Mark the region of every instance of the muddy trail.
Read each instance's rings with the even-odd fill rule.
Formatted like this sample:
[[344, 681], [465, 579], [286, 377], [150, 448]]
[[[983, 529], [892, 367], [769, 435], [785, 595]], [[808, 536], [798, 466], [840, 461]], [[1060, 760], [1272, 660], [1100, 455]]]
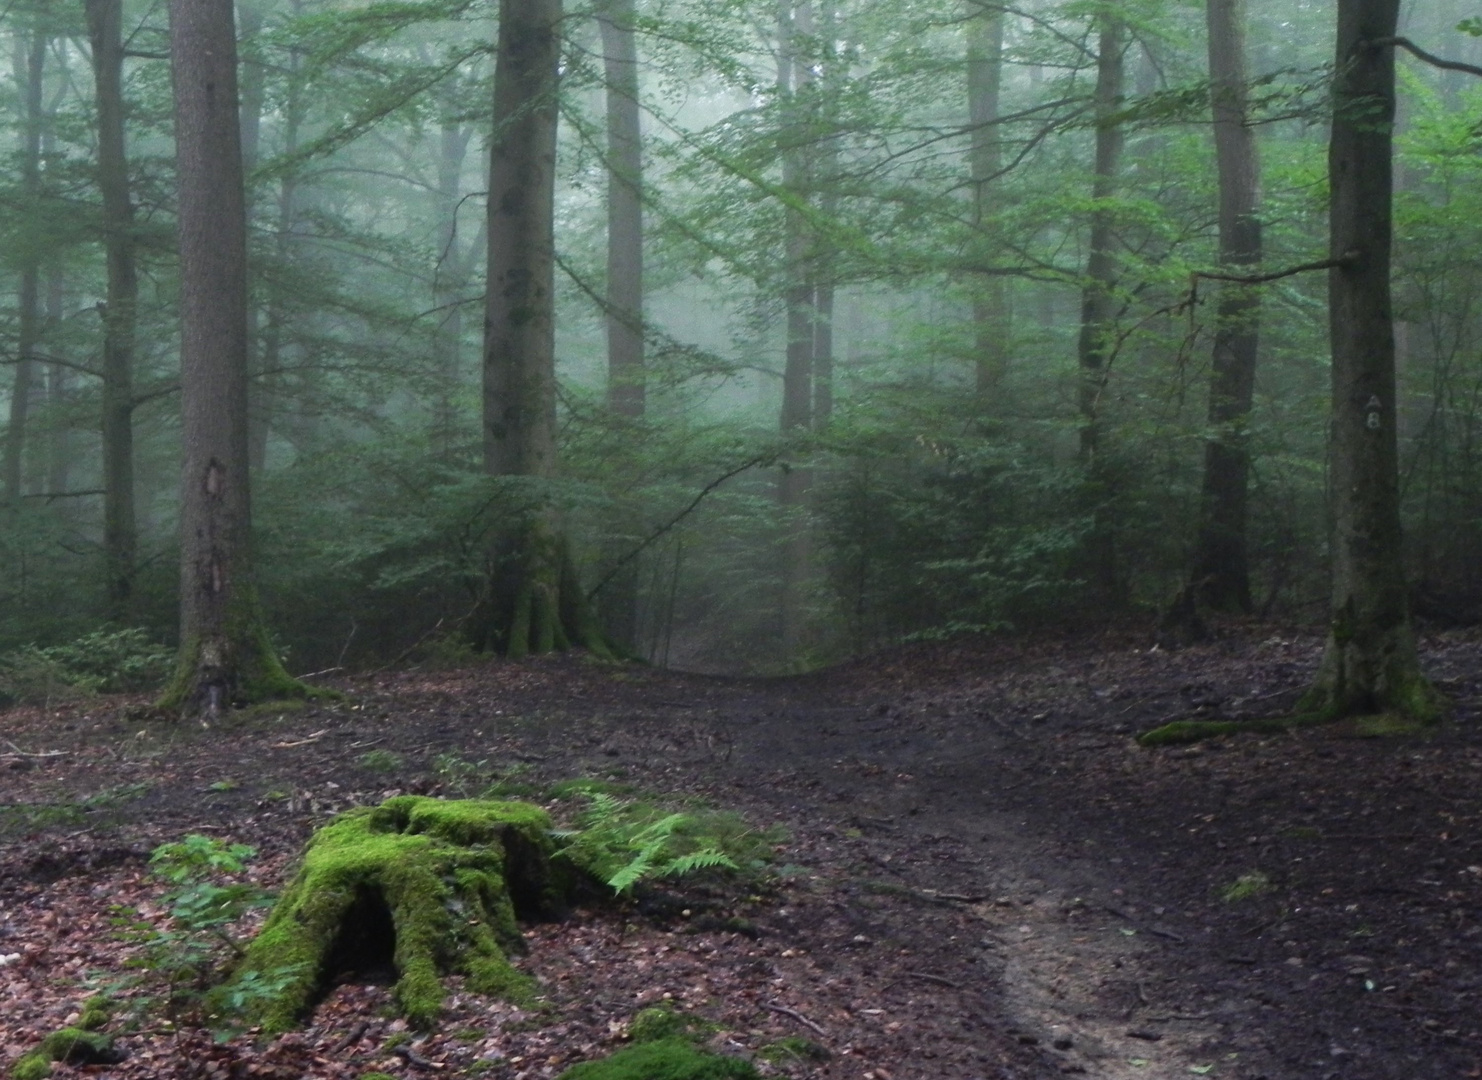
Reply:
[[457, 993], [437, 1034], [413, 1038], [387, 1013], [388, 987], [359, 979], [334, 988], [305, 1030], [268, 1042], [157, 1025], [119, 1039], [129, 1058], [88, 1072], [121, 1077], [444, 1075], [534, 1080], [619, 1046], [636, 1011], [662, 1000], [711, 1021], [715, 1049], [753, 1056], [769, 1075], [868, 1080], [1206, 1076], [1250, 1079], [1482, 1078], [1482, 636], [1454, 633], [1426, 641], [1427, 670], [1456, 704], [1454, 721], [1425, 738], [1368, 740], [1341, 729], [1219, 740], [1179, 749], [1141, 750], [1131, 736], [1168, 719], [1272, 715], [1291, 705], [1314, 669], [1321, 645], [1311, 634], [1267, 626], [1230, 631], [1220, 642], [1175, 653], [1149, 652], [1140, 634], [914, 646], [811, 675], [773, 680], [724, 679], [591, 663], [578, 656], [344, 679], [345, 703], [231, 716], [211, 730], [134, 718], [129, 701], [93, 701], [0, 715], [0, 960], [0, 1067], [61, 1023], [93, 985], [116, 982], [138, 955], [109, 919], [163, 919], [144, 860], [155, 845], [194, 831], [258, 846], [260, 880], [278, 886], [306, 835], [335, 811], [401, 792], [472, 795], [492, 782], [532, 792], [571, 776], [602, 777], [739, 810], [756, 826], [785, 825], [772, 888], [748, 897], [655, 892], [636, 904], [585, 909], [566, 922], [531, 926], [524, 968], [540, 979], [546, 1006], [531, 1012]]

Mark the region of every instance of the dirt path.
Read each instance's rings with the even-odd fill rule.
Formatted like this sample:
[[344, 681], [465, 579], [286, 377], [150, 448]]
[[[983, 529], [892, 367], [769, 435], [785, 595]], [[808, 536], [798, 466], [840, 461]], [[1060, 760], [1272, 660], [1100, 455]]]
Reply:
[[[575, 658], [346, 682], [353, 704], [240, 720], [217, 732], [188, 732], [122, 721], [117, 705], [0, 717], [0, 734], [31, 751], [66, 750], [4, 774], [0, 805], [92, 806], [23, 839], [0, 833], [0, 955], [40, 943], [57, 962], [0, 970], [0, 1052], [14, 1052], [66, 1009], [67, 964], [86, 951], [57, 930], [59, 908], [107, 907], [97, 896], [146, 889], [137, 859], [155, 843], [200, 828], [260, 844], [270, 878], [326, 813], [397, 790], [448, 791], [498, 775], [538, 784], [575, 775], [614, 776], [653, 790], [691, 792], [792, 829], [782, 892], [732, 912], [758, 927], [755, 940], [660, 906], [532, 930], [531, 968], [546, 979], [554, 1013], [537, 1021], [459, 999], [456, 1025], [485, 1037], [421, 1045], [453, 1074], [532, 1080], [613, 1043], [636, 1008], [665, 996], [718, 1022], [721, 1047], [747, 1053], [802, 1035], [831, 1052], [829, 1060], [777, 1059], [773, 1071], [800, 1078], [991, 1080], [1061, 1076], [1390, 1079], [1482, 1077], [1482, 646], [1464, 637], [1430, 643], [1431, 671], [1459, 703], [1457, 722], [1428, 740], [1379, 743], [1323, 732], [1147, 752], [1129, 735], [1169, 717], [1274, 712], [1299, 691], [1317, 656], [1315, 640], [1266, 628], [1202, 650], [1150, 655], [1133, 637], [919, 648], [795, 680], [725, 680], [591, 665]], [[374, 1017], [380, 990], [346, 988], [298, 1043], [261, 1050], [240, 1039], [221, 1050], [224, 1075], [346, 1076], [399, 1061], [377, 1050], [395, 1033]], [[211, 1076], [174, 1057], [154, 1039], [109, 1076]], [[378, 775], [364, 765], [371, 748], [395, 757], [397, 771]]]

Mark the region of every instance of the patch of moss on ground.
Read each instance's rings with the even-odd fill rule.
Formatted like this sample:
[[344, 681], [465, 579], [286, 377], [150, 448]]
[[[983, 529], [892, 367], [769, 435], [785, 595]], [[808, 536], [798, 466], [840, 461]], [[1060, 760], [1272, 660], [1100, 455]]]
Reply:
[[757, 1080], [759, 1074], [750, 1063], [741, 1059], [708, 1053], [681, 1039], [666, 1039], [627, 1047], [603, 1059], [578, 1064], [560, 1074], [557, 1080]]
[[550, 820], [543, 809], [526, 803], [399, 796], [373, 808], [357, 809], [338, 816], [316, 833], [305, 850], [302, 866], [244, 957], [232, 980], [215, 994], [217, 1004], [231, 1000], [232, 990], [254, 982], [275, 987], [272, 994], [251, 995], [245, 1007], [246, 1019], [272, 1033], [292, 1028], [305, 1018], [337, 970], [381, 949], [396, 968], [395, 1000], [410, 1023], [426, 1028], [437, 1018], [444, 996], [443, 975], [463, 974], [468, 990], [524, 1003], [534, 995], [531, 980], [511, 966], [506, 952], [524, 950], [515, 913], [541, 917], [558, 911], [566, 889], [551, 865]]
[[693, 1041], [704, 1037], [716, 1029], [716, 1025], [690, 1014], [684, 1013], [672, 1008], [659, 1006], [645, 1009], [636, 1014], [629, 1024], [628, 1033], [631, 1043], [638, 1044], [678, 1038]]
[[[66, 1027], [50, 1034], [31, 1052], [18, 1059], [11, 1069], [12, 1080], [44, 1080], [52, 1074], [52, 1063], [61, 1062], [73, 1065], [94, 1065], [118, 1063], [123, 1057], [114, 1049], [112, 1038], [80, 1027]], [[108, 1019], [105, 1012], [102, 1020]]]
[[821, 1063], [830, 1059], [832, 1055], [827, 1048], [806, 1038], [790, 1036], [761, 1047], [757, 1053], [758, 1057], [771, 1064]]

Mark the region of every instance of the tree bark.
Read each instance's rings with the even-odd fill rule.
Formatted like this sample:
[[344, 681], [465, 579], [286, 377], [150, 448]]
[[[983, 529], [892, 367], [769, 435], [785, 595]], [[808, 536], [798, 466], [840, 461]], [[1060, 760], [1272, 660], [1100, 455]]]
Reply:
[[[3, 459], [3, 494], [6, 502], [15, 506], [24, 492], [23, 460], [37, 367], [36, 355], [41, 329], [40, 287], [42, 238], [38, 235], [24, 238], [18, 290], [17, 356]], [[37, 26], [16, 37], [14, 61], [17, 84], [22, 88], [21, 186], [23, 203], [34, 207], [40, 198], [40, 156], [43, 120], [43, 75], [48, 36]]]
[[638, 61], [634, 28], [636, 13], [634, 0], [608, 0], [596, 13], [603, 45], [605, 71], [608, 174], [608, 231], [606, 332], [608, 348], [608, 403], [615, 413], [626, 418], [642, 417], [645, 407], [643, 316], [643, 272], [642, 155], [639, 98]]
[[[996, 127], [1001, 89], [1004, 16], [1000, 10], [982, 9], [969, 2], [967, 80], [970, 132], [969, 167], [973, 190], [973, 225], [981, 233], [989, 201], [989, 188], [1002, 168], [999, 133]], [[973, 303], [975, 382], [979, 395], [990, 395], [997, 390], [1007, 369], [1010, 315], [1007, 287], [1004, 278], [990, 276], [975, 285]]]
[[[1247, 425], [1252, 404], [1259, 335], [1260, 295], [1257, 287], [1227, 282], [1221, 286], [1216, 318], [1208, 412], [1211, 433], [1206, 442], [1200, 525], [1190, 580], [1200, 602], [1217, 611], [1247, 613], [1252, 610], [1246, 542], [1247, 495], [1249, 466]], [[1234, 274], [1247, 273], [1262, 260], [1262, 240], [1259, 214], [1260, 168], [1254, 133], [1247, 123], [1244, 0], [1206, 0], [1215, 148], [1219, 175], [1219, 239], [1221, 264]]]
[[432, 441], [435, 453], [444, 458], [451, 458], [458, 441], [456, 399], [461, 380], [463, 323], [461, 302], [479, 245], [478, 240], [459, 240], [457, 220], [462, 196], [462, 172], [473, 129], [451, 116], [454, 105], [450, 102], [445, 106], [451, 115], [440, 125], [438, 167], [439, 261], [435, 274], [433, 297], [438, 319], [433, 342], [437, 387], [434, 409]]
[[[488, 265], [483, 368], [483, 442], [485, 470], [491, 475], [551, 480], [556, 468], [554, 321], [554, 182], [557, 141], [561, 0], [501, 0], [493, 106], [488, 213]], [[586, 602], [557, 514], [545, 502], [510, 524], [492, 550], [485, 589], [468, 629], [476, 648], [496, 648], [513, 657], [578, 643], [600, 653], [608, 652]]]
[[183, 457], [181, 500], [181, 620], [179, 664], [160, 707], [210, 715], [232, 704], [306, 694], [307, 688], [287, 676], [272, 647], [260, 613], [252, 571], [247, 410], [248, 353], [246, 220], [232, 0], [173, 0], [170, 13], [171, 59], [175, 110], [180, 268], [181, 374]]
[[[800, 207], [791, 203], [784, 208], [784, 301], [786, 316], [786, 340], [780, 427], [783, 436], [812, 428], [814, 352], [817, 344], [813, 254], [807, 217]], [[809, 200], [812, 176], [808, 126], [804, 116], [804, 93], [813, 80], [805, 58], [799, 55], [797, 37], [813, 32], [811, 0], [781, 0], [778, 10], [779, 38], [777, 84], [784, 111], [781, 135], [782, 187], [798, 204]], [[811, 483], [810, 469], [785, 465], [778, 486], [778, 500], [784, 519], [784, 532], [779, 627], [783, 649], [790, 653], [798, 649], [802, 634], [802, 586], [807, 577], [810, 558], [807, 528], [803, 516]]]
[[1399, 0], [1339, 0], [1333, 117], [1329, 154], [1331, 258], [1342, 262], [1330, 271], [1330, 328], [1332, 347], [1332, 411], [1330, 453], [1332, 516], [1332, 624], [1317, 680], [1298, 708], [1334, 716], [1389, 713], [1413, 720], [1432, 720], [1440, 714], [1440, 699], [1421, 674], [1408, 609], [1402, 561], [1397, 454], [1394, 349], [1390, 277], [1392, 230], [1392, 128], [1395, 111], [1394, 47], [1369, 44], [1395, 35]]
[[1081, 418], [1080, 447], [1083, 462], [1093, 463], [1100, 439], [1100, 399], [1106, 378], [1114, 319], [1114, 293], [1117, 277], [1117, 262], [1114, 251], [1115, 215], [1108, 202], [1115, 194], [1125, 136], [1115, 114], [1121, 103], [1124, 72], [1125, 26], [1112, 14], [1101, 15], [1095, 92], [1096, 137], [1089, 247], [1083, 290], [1078, 355], [1080, 372], [1079, 409]]
[[104, 242], [107, 272], [107, 298], [103, 310], [102, 416], [105, 594], [110, 617], [126, 621], [130, 609], [137, 548], [132, 415], [134, 407], [133, 377], [138, 289], [135, 255], [136, 239], [127, 160], [122, 85], [124, 52], [122, 34], [122, 0], [87, 0], [86, 11], [92, 53], [98, 132], [98, 182], [103, 204]]

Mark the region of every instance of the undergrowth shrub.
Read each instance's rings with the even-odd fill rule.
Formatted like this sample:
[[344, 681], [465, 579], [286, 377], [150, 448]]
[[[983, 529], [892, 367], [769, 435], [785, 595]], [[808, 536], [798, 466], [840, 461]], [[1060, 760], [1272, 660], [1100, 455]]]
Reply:
[[119, 630], [100, 629], [65, 643], [46, 647], [27, 645], [0, 656], [0, 701], [40, 704], [106, 693], [147, 691], [161, 685], [171, 672], [175, 659], [174, 652], [153, 640], [147, 630], [132, 628]]

